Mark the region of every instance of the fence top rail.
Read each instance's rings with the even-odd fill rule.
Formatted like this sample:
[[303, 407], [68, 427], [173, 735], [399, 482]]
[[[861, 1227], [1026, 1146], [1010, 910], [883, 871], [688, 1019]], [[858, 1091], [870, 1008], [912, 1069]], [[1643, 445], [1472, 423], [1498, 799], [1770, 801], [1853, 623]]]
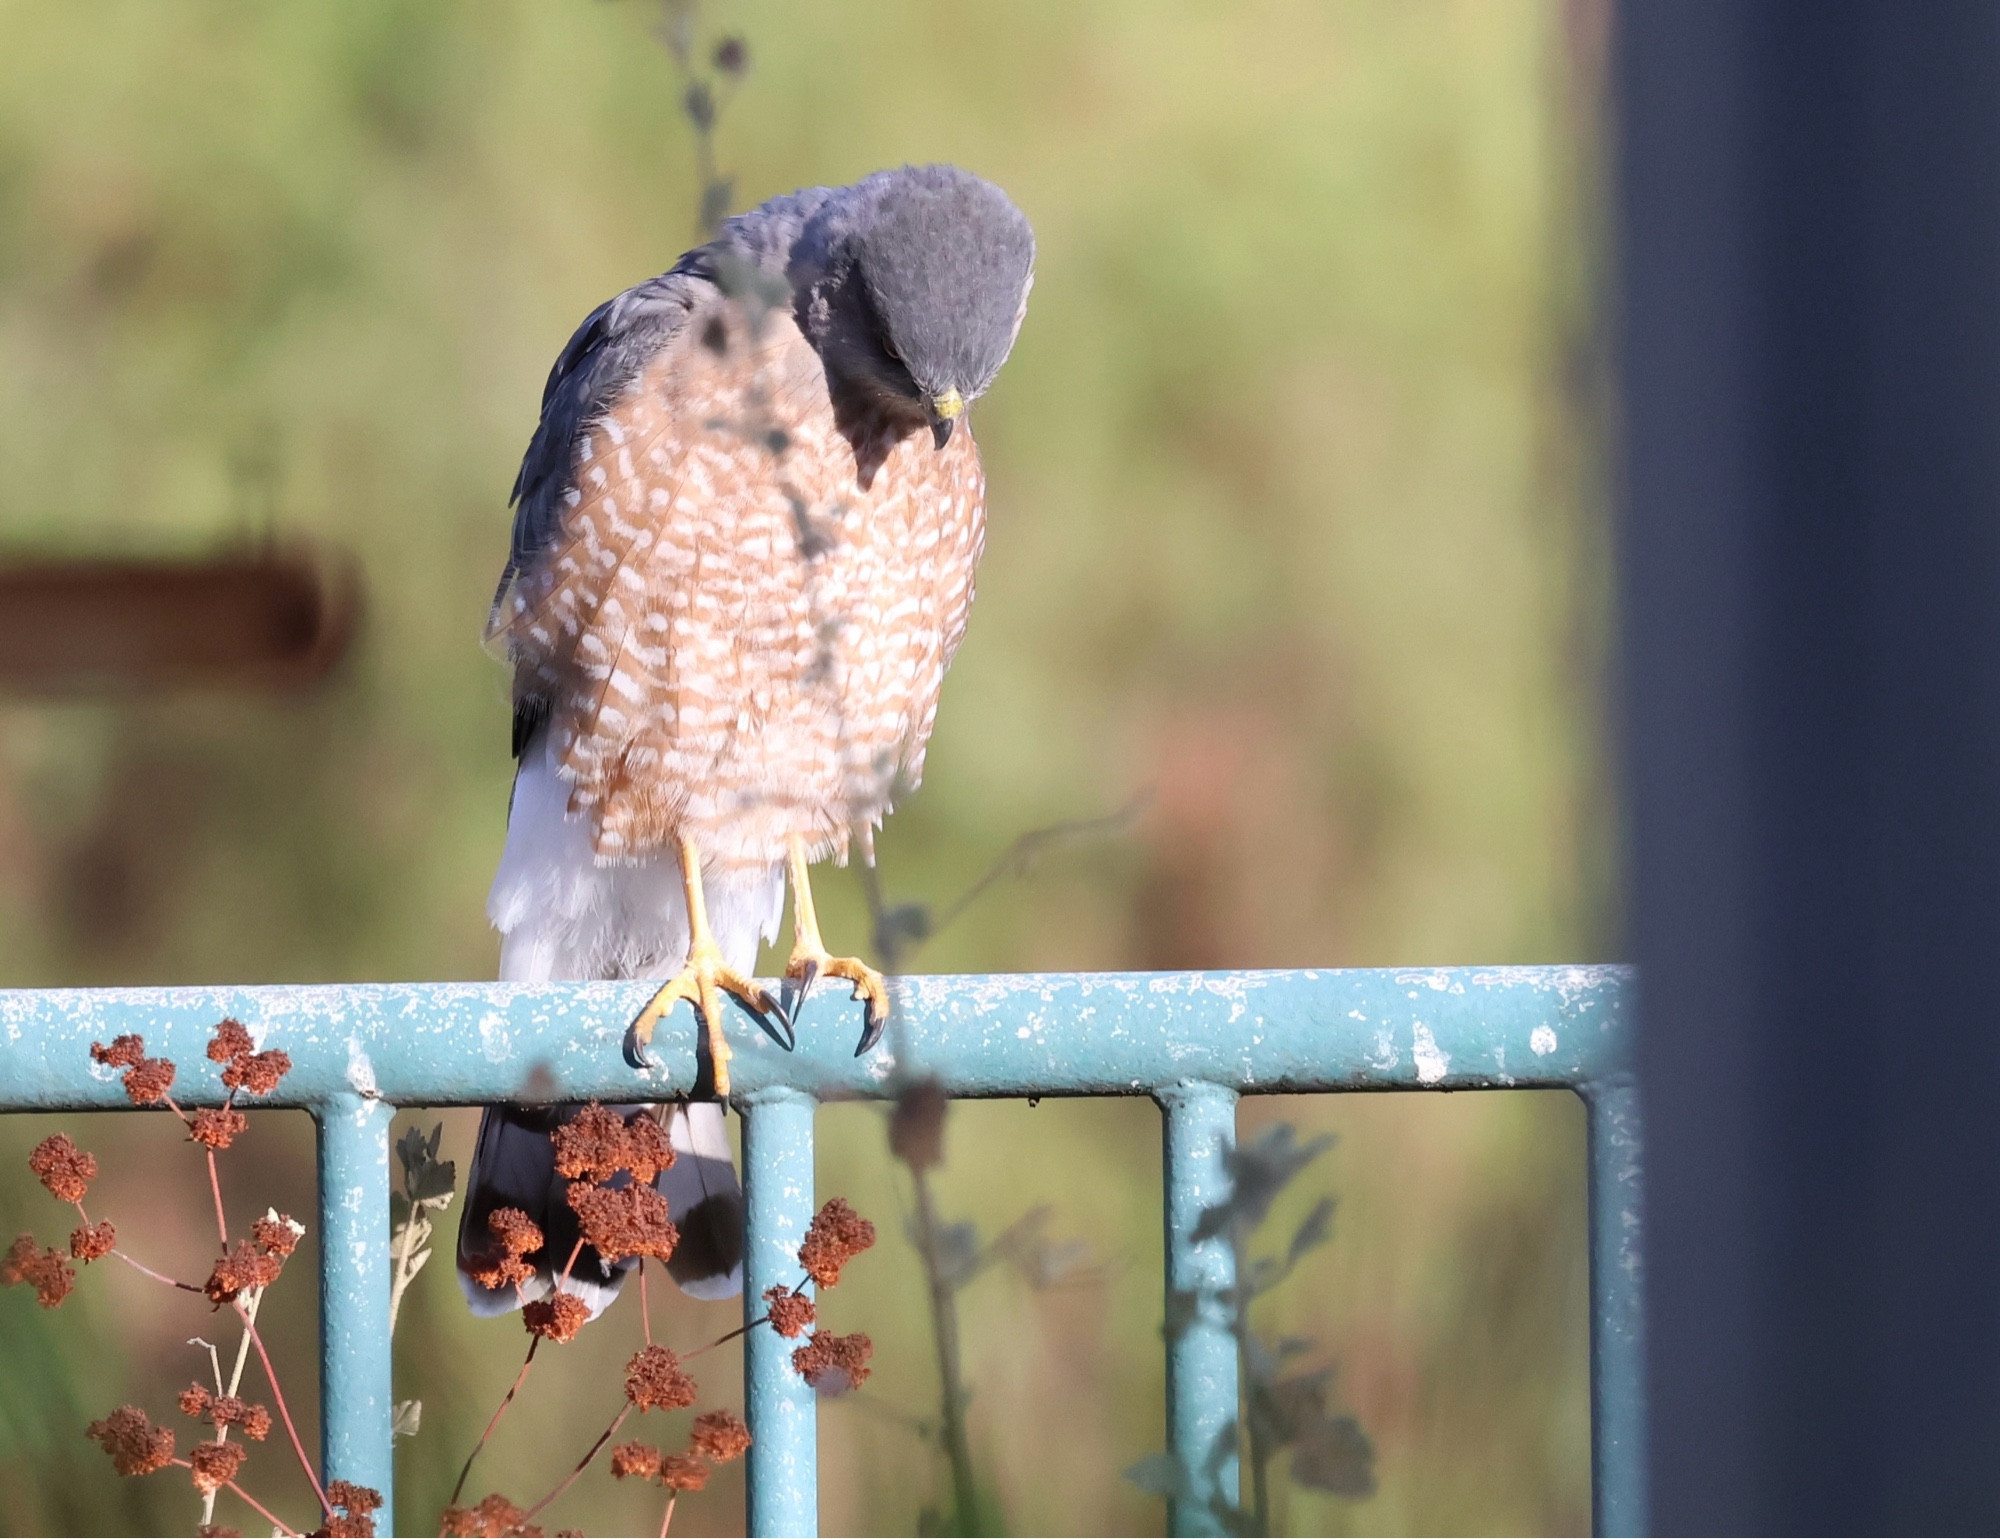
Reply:
[[[738, 1095], [789, 1087], [825, 1100], [889, 1096], [910, 1079], [934, 1074], [954, 1097], [1141, 1094], [1189, 1079], [1251, 1092], [1590, 1087], [1626, 1073], [1632, 974], [1620, 966], [903, 976], [892, 981], [894, 1012], [878, 1049], [855, 1058], [861, 1012], [839, 984], [823, 985], [799, 1015], [796, 1051], [788, 1051], [747, 1012], [732, 1006], [727, 1028]], [[361, 1096], [406, 1105], [671, 1097], [694, 1089], [697, 1033], [690, 1010], [678, 1009], [654, 1037], [650, 1072], [625, 1065], [622, 1035], [656, 986], [642, 981], [535, 985], [468, 983], [0, 990], [0, 1110], [87, 1110], [126, 1106], [117, 1071], [90, 1061], [89, 1044], [132, 1031], [183, 1068], [175, 1093], [187, 1105], [215, 1104], [221, 1089], [203, 1055], [212, 1026], [226, 1016], [242, 1021], [261, 1045], [285, 1049], [295, 1067], [268, 1105], [322, 1107]]]

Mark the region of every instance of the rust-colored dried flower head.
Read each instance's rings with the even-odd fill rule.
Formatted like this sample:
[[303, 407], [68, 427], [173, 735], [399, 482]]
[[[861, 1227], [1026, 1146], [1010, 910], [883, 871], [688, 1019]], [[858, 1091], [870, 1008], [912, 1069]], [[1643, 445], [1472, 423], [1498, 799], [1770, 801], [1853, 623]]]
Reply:
[[195, 1110], [192, 1114], [189, 1127], [190, 1139], [214, 1149], [228, 1149], [236, 1137], [248, 1129], [248, 1120], [244, 1114], [230, 1107]]
[[764, 1294], [770, 1325], [780, 1337], [797, 1338], [816, 1322], [815, 1301], [801, 1290], [795, 1291], [778, 1284]]
[[541, 1249], [545, 1242], [542, 1230], [521, 1210], [512, 1207], [493, 1210], [486, 1220], [488, 1232], [503, 1247], [499, 1255], [489, 1251], [484, 1255], [485, 1266], [468, 1256], [467, 1271], [483, 1288], [496, 1289], [527, 1282], [535, 1276], [535, 1268], [524, 1260], [525, 1256]]
[[239, 1442], [206, 1440], [195, 1444], [190, 1453], [192, 1482], [204, 1494], [212, 1493], [234, 1478], [237, 1470], [247, 1455], [246, 1447]]
[[573, 1339], [590, 1318], [589, 1306], [575, 1294], [559, 1290], [542, 1299], [527, 1303], [523, 1309], [524, 1325], [530, 1334], [547, 1338], [558, 1343], [567, 1343]]
[[255, 1044], [249, 1031], [242, 1023], [232, 1018], [226, 1018], [216, 1024], [212, 1038], [206, 1049], [207, 1057], [216, 1063], [227, 1063], [255, 1052]]
[[495, 1290], [527, 1282], [535, 1276], [535, 1268], [516, 1255], [503, 1254], [496, 1257], [490, 1257], [491, 1265], [480, 1266], [467, 1259], [466, 1273], [487, 1290]]
[[110, 1253], [116, 1245], [116, 1231], [110, 1220], [101, 1220], [95, 1223], [78, 1226], [70, 1235], [70, 1254], [73, 1259], [89, 1263]]
[[630, 1158], [628, 1133], [624, 1119], [593, 1100], [565, 1124], [555, 1129], [551, 1137], [556, 1152], [555, 1169], [567, 1179], [608, 1180], [627, 1166]]
[[252, 1241], [259, 1248], [275, 1256], [285, 1257], [292, 1254], [304, 1232], [304, 1227], [288, 1215], [268, 1214], [252, 1223]]
[[98, 1174], [98, 1165], [94, 1156], [77, 1148], [67, 1134], [57, 1133], [41, 1141], [30, 1154], [28, 1162], [30, 1169], [50, 1193], [61, 1202], [80, 1203], [87, 1193], [89, 1184]]
[[634, 1441], [616, 1445], [611, 1452], [611, 1472], [616, 1479], [635, 1478], [649, 1481], [658, 1474], [663, 1458], [661, 1451], [645, 1443]]
[[543, 1232], [522, 1210], [514, 1208], [501, 1208], [493, 1211], [487, 1218], [487, 1230], [510, 1253], [518, 1256], [532, 1253], [542, 1248], [545, 1243]]
[[239, 1242], [236, 1250], [218, 1260], [202, 1291], [216, 1304], [229, 1303], [247, 1289], [265, 1287], [276, 1281], [282, 1270], [282, 1258], [262, 1252], [249, 1242]]
[[691, 1449], [715, 1463], [726, 1463], [742, 1456], [751, 1445], [751, 1435], [745, 1423], [734, 1413], [724, 1408], [700, 1414], [695, 1420], [691, 1430]]
[[538, 1536], [544, 1531], [528, 1524], [526, 1511], [498, 1493], [493, 1493], [472, 1508], [446, 1507], [440, 1533], [460, 1539], [506, 1539], [510, 1536]]
[[136, 1105], [153, 1105], [165, 1100], [175, 1079], [176, 1069], [172, 1060], [145, 1058], [131, 1067], [123, 1077], [123, 1084], [129, 1099]]
[[651, 1112], [642, 1111], [635, 1114], [627, 1124], [627, 1167], [635, 1182], [650, 1183], [663, 1171], [674, 1165], [677, 1157], [665, 1130]]
[[90, 1055], [94, 1062], [113, 1067], [130, 1068], [140, 1063], [145, 1056], [143, 1038], [136, 1034], [125, 1034], [115, 1038], [108, 1047], [100, 1043], [93, 1042], [90, 1049]]
[[237, 1425], [252, 1441], [264, 1441], [272, 1427], [271, 1413], [265, 1407], [248, 1402], [236, 1396], [226, 1396], [213, 1399], [207, 1411], [207, 1419], [218, 1428]]
[[243, 1539], [242, 1531], [223, 1525], [211, 1523], [199, 1525], [196, 1530], [197, 1539]]
[[0, 1285], [8, 1286], [25, 1283], [34, 1288], [38, 1303], [45, 1308], [56, 1308], [74, 1288], [75, 1272], [62, 1253], [52, 1248], [39, 1249], [32, 1233], [19, 1234], [4, 1257], [0, 1257]]
[[838, 1284], [842, 1267], [855, 1256], [871, 1247], [876, 1238], [874, 1225], [856, 1213], [844, 1199], [833, 1198], [823, 1205], [813, 1220], [798, 1253], [801, 1266], [820, 1287], [827, 1288]]
[[662, 1459], [659, 1477], [660, 1483], [668, 1489], [678, 1492], [701, 1491], [707, 1483], [711, 1470], [705, 1461], [691, 1455], [675, 1454]]
[[821, 1329], [791, 1355], [793, 1367], [817, 1392], [830, 1395], [838, 1395], [865, 1382], [873, 1370], [868, 1366], [872, 1351], [872, 1340], [864, 1333], [837, 1335]]
[[914, 1171], [922, 1171], [942, 1164], [943, 1138], [948, 1103], [941, 1084], [933, 1077], [906, 1088], [896, 1103], [889, 1125], [889, 1144], [893, 1156], [907, 1164]]
[[646, 1256], [665, 1261], [671, 1258], [679, 1237], [665, 1200], [653, 1187], [635, 1182], [616, 1189], [579, 1181], [570, 1183], [566, 1193], [569, 1206], [576, 1213], [584, 1239], [608, 1262], [631, 1256]]
[[107, 1418], [89, 1424], [85, 1436], [100, 1444], [111, 1458], [117, 1473], [123, 1476], [145, 1475], [164, 1467], [174, 1458], [175, 1438], [171, 1429], [155, 1426], [143, 1410], [135, 1406], [127, 1405], [114, 1410]]
[[680, 1367], [678, 1357], [668, 1348], [656, 1344], [645, 1347], [628, 1361], [625, 1374], [626, 1397], [640, 1410], [654, 1409], [674, 1410], [693, 1405], [698, 1397], [697, 1385]]
[[200, 1382], [193, 1382], [177, 1396], [178, 1405], [184, 1414], [197, 1419], [205, 1418], [214, 1401], [214, 1396]]
[[373, 1539], [376, 1529], [372, 1514], [383, 1506], [383, 1498], [378, 1491], [352, 1482], [337, 1480], [327, 1484], [326, 1495], [329, 1505], [344, 1511], [328, 1519], [325, 1531], [330, 1539]]
[[233, 1090], [244, 1090], [253, 1095], [267, 1095], [273, 1091], [292, 1065], [288, 1054], [280, 1050], [269, 1050], [239, 1057], [231, 1061], [224, 1069], [221, 1077], [224, 1085]]

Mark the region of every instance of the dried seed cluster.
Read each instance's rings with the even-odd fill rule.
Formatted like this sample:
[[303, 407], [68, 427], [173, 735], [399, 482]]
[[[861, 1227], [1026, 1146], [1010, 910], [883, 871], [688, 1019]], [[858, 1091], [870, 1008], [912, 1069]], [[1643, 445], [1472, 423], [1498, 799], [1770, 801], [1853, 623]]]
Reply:
[[126, 1404], [86, 1428], [86, 1437], [99, 1443], [110, 1457], [117, 1473], [123, 1476], [137, 1476], [151, 1473], [171, 1463], [175, 1452], [175, 1437], [171, 1429], [156, 1426], [141, 1408]]
[[844, 1199], [834, 1198], [825, 1203], [816, 1215], [798, 1252], [800, 1264], [815, 1283], [822, 1287], [836, 1286], [845, 1263], [875, 1244], [876, 1232], [872, 1223], [859, 1215]]
[[650, 1113], [642, 1111], [626, 1120], [594, 1101], [552, 1134], [558, 1173], [571, 1180], [609, 1181], [621, 1172], [629, 1172], [635, 1182], [649, 1183], [675, 1163], [675, 1153], [660, 1123]]
[[629, 1360], [625, 1372], [626, 1397], [641, 1411], [650, 1409], [675, 1410], [691, 1406], [696, 1402], [698, 1391], [695, 1381], [681, 1369], [678, 1357], [668, 1348], [655, 1344], [644, 1348]]
[[89, 1184], [99, 1172], [95, 1156], [79, 1149], [66, 1134], [58, 1133], [42, 1140], [30, 1154], [28, 1162], [30, 1170], [50, 1193], [60, 1201], [79, 1204], [87, 1193]]

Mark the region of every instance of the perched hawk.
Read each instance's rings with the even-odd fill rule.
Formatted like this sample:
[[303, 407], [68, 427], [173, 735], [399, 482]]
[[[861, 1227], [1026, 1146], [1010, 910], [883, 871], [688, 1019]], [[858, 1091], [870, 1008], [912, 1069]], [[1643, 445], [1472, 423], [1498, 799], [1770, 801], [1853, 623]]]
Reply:
[[[879, 1036], [888, 1002], [880, 973], [822, 946], [808, 884], [809, 863], [860, 844], [865, 859], [898, 780], [918, 780], [944, 673], [967, 622], [983, 535], [983, 477], [965, 409], [991, 385], [1018, 334], [1032, 280], [1034, 240], [1026, 219], [996, 187], [952, 166], [883, 171], [849, 187], [803, 189], [726, 222], [716, 239], [591, 313], [557, 359], [516, 485], [513, 540], [489, 624], [513, 663], [516, 776], [504, 851], [489, 901], [505, 979], [660, 978], [668, 981], [631, 1030], [627, 1055], [640, 1054], [660, 1018], [685, 998], [703, 1018], [715, 1096], [730, 1090], [721, 994], [768, 1014], [783, 1011], [750, 977], [761, 937], [774, 939], [790, 871], [796, 938], [785, 975], [801, 998], [818, 977], [845, 978], [868, 1009], [862, 1051]], [[458, 1244], [460, 1278], [476, 1311], [493, 1314], [548, 1292], [578, 1236], [548, 1135], [576, 1109], [493, 1107], [482, 1122]], [[682, 1158], [659, 1179], [683, 1238], [669, 1269], [689, 1293], [722, 1298], [741, 1289], [742, 1205], [718, 1103], [675, 1109], [669, 1131]], [[532, 1284], [489, 1291], [470, 1274], [491, 1268], [490, 1213], [523, 1208], [548, 1237]], [[586, 1248], [566, 1285], [601, 1310], [623, 1277]]]

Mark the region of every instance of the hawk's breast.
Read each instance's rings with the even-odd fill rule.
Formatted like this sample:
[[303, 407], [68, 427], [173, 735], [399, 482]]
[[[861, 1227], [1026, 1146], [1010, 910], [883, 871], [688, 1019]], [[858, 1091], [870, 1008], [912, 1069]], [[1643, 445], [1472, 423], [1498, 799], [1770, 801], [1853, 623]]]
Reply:
[[789, 836], [804, 835], [816, 854], [845, 850], [850, 834], [880, 822], [898, 775], [918, 776], [945, 669], [965, 627], [983, 535], [983, 482], [976, 445], [964, 427], [939, 451], [927, 431], [877, 439], [837, 425], [820, 359], [784, 310], [755, 315], [720, 295], [698, 310], [580, 437], [561, 538], [518, 576], [499, 617], [517, 667], [517, 692], [545, 698], [573, 812], [592, 818], [601, 857], [641, 856], [688, 834], [713, 864], [760, 864], [782, 859]]

